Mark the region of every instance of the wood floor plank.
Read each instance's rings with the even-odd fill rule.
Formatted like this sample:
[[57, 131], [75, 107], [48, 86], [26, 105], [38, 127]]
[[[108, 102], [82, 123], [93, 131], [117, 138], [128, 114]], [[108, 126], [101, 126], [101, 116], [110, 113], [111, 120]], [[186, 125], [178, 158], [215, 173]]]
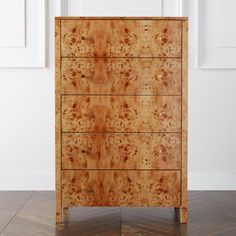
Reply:
[[176, 221], [170, 208], [142, 208], [121, 208], [122, 230], [122, 236], [141, 235], [145, 235], [149, 236], [156, 235], [162, 235], [177, 236], [181, 235], [178, 222]]
[[18, 213], [14, 218], [3, 231], [1, 236], [40, 236], [44, 235], [45, 236], [50, 236], [54, 235], [54, 214], [53, 216], [54, 208], [54, 192], [35, 192], [28, 202], [24, 206]]
[[120, 207], [95, 207], [91, 208], [85, 207], [79, 208], [71, 208], [70, 212], [63, 225], [58, 225], [56, 231], [56, 236], [64, 236], [71, 235], [78, 236], [76, 235], [91, 236], [120, 236]]
[[33, 192], [31, 191], [1, 191], [0, 194], [0, 235], [6, 226], [12, 219], [17, 213], [26, 201], [29, 199]]
[[[226, 199], [228, 194], [227, 192], [222, 192], [218, 193], [216, 192], [211, 195], [206, 191], [194, 191], [189, 193], [189, 216], [187, 225], [180, 225], [180, 230], [183, 236], [203, 236], [207, 235], [212, 236], [218, 236], [227, 235], [236, 236], [236, 230], [235, 226], [236, 222], [235, 219], [229, 217], [223, 212], [221, 208], [222, 206], [221, 201], [225, 201], [222, 199]], [[217, 198], [222, 200], [218, 202], [213, 200], [212, 195]], [[234, 201], [236, 204], [236, 197]]]
[[64, 224], [56, 225], [54, 217], [55, 205], [55, 192], [46, 191], [42, 192], [25, 192], [0, 192], [0, 225], [2, 228], [1, 236], [99, 236], [166, 236], [236, 236], [236, 191], [189, 191], [189, 215], [188, 224], [178, 224], [178, 217], [171, 208], [139, 208], [99, 207], [89, 207], [71, 208], [68, 214], [64, 214]]
[[236, 191], [209, 191], [208, 194], [212, 199], [215, 203], [219, 205], [220, 210], [224, 212], [224, 214], [230, 217], [234, 217], [236, 221]]

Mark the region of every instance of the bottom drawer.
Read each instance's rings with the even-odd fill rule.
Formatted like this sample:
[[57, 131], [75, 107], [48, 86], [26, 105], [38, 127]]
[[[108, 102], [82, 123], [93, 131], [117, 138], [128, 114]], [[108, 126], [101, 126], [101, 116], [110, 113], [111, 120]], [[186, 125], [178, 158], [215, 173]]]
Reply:
[[180, 203], [180, 171], [170, 171], [168, 170], [164, 171], [128, 170], [130, 171], [122, 170], [117, 171], [113, 170], [91, 170], [87, 171], [81, 170], [64, 170], [62, 173], [62, 196], [63, 206], [73, 207], [74, 206], [163, 206], [178, 207]]

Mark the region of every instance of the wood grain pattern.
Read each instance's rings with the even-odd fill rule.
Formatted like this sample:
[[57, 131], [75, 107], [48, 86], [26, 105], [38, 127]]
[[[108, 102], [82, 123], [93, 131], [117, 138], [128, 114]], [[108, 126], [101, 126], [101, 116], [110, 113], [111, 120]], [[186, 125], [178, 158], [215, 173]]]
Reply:
[[105, 58], [62, 58], [62, 74], [61, 89], [63, 94], [110, 94], [133, 95], [181, 95], [181, 59], [174, 58], [170, 59], [164, 58]]
[[181, 133], [163, 133], [159, 134], [157, 133], [153, 134], [147, 133], [138, 134], [126, 133], [95, 133], [91, 134], [77, 133], [64, 133], [62, 136], [62, 168], [65, 169], [180, 169], [181, 165]]
[[181, 96], [62, 96], [62, 130], [68, 132], [144, 132], [181, 132]]
[[62, 222], [62, 210], [75, 206], [168, 206], [175, 207], [180, 214], [180, 223], [187, 223], [187, 109], [188, 31], [187, 18], [133, 17], [60, 17], [55, 20], [55, 85], [56, 135], [56, 223]]
[[187, 223], [187, 203], [188, 205], [187, 194], [188, 185], [187, 182], [187, 166], [188, 144], [188, 20], [184, 20], [186, 21], [183, 21], [183, 40], [182, 61], [182, 166], [181, 187], [182, 191], [181, 196], [180, 220], [181, 223]]
[[130, 171], [96, 170], [85, 171], [83, 170], [76, 171], [72, 170], [65, 170], [61, 172], [63, 176], [62, 181], [62, 197], [63, 205], [71, 207], [74, 206], [167, 206], [179, 206], [180, 194], [180, 171]]
[[61, 186], [61, 109], [60, 100], [61, 102], [60, 96], [61, 90], [60, 92], [61, 87], [60, 80], [60, 48], [60, 20], [55, 20], [55, 166], [56, 184], [55, 182], [56, 188], [56, 223], [61, 223], [62, 221], [62, 213]]
[[99, 20], [62, 20], [62, 50], [61, 52], [63, 57], [144, 57], [181, 57], [181, 21], [171, 21], [160, 20], [156, 21], [150, 20], [104, 20]]

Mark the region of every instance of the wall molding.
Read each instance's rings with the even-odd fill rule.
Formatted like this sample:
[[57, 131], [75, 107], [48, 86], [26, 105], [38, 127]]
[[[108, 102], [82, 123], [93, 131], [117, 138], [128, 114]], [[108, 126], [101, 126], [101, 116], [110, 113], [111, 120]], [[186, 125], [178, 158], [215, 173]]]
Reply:
[[55, 190], [55, 174], [53, 173], [17, 173], [13, 172], [15, 173], [0, 173], [0, 191], [4, 191], [25, 190], [39, 190], [37, 191], [46, 190]]
[[68, 14], [68, 0], [60, 0], [60, 15], [63, 16], [67, 16]]
[[[199, 69], [236, 69], [236, 60], [231, 60], [227, 58], [227, 62], [226, 60], [221, 60], [222, 56], [220, 54], [220, 50], [225, 49], [217, 47], [212, 49], [215, 53], [215, 55], [211, 56], [215, 59], [214, 60], [208, 61], [206, 61], [206, 57], [207, 49], [209, 50], [209, 46], [208, 48], [205, 43], [206, 43], [205, 37], [207, 32], [205, 28], [206, 26], [205, 11], [207, 10], [205, 6], [206, 2], [210, 0], [196, 0], [196, 53], [196, 68]], [[226, 52], [224, 58], [226, 58], [227, 53]], [[231, 53], [234, 54], [236, 53]]]
[[202, 68], [203, 63], [204, 59], [203, 40], [203, 37], [202, 37], [204, 34], [203, 29], [204, 31], [203, 22], [203, 4], [202, 0], [196, 0], [197, 4], [196, 9], [196, 30], [197, 28], [196, 37], [196, 67], [198, 68]]
[[[26, 38], [25, 47], [18, 47], [0, 48], [0, 52], [1, 56], [0, 61], [0, 68], [38, 68], [46, 66], [46, 22], [47, 0], [36, 0], [39, 1], [38, 5], [33, 2], [29, 0], [25, 0], [26, 9], [25, 14], [25, 24]], [[39, 14], [40, 19], [35, 19], [40, 21], [40, 25], [38, 29], [39, 33], [38, 33], [40, 40], [39, 44], [35, 45], [37, 39], [34, 38], [31, 33], [32, 29], [36, 29], [32, 25], [33, 20], [28, 17], [33, 17], [35, 13], [29, 13], [32, 9], [35, 11], [41, 10]], [[39, 4], [41, 6], [38, 8]]]
[[[24, 48], [26, 45], [26, 0], [14, 0], [10, 1], [5, 1], [1, 3], [2, 10], [0, 10], [0, 25], [1, 33], [0, 44], [0, 48]], [[11, 15], [10, 13], [9, 15], [9, 10], [11, 10], [12, 9]], [[19, 4], [16, 7], [15, 4]]]
[[42, 67], [46, 67], [46, 19], [47, 7], [46, 0], [41, 0], [41, 5], [42, 9], [41, 14], [41, 63], [37, 66]]
[[183, 9], [184, 4], [183, 1], [185, 0], [178, 0], [178, 16], [183, 16], [184, 12], [184, 7]]
[[228, 172], [224, 171], [220, 172], [190, 172], [189, 175], [188, 180], [189, 178], [188, 189], [191, 190], [236, 190], [236, 173]]
[[[185, 0], [177, 0], [178, 4], [177, 10], [178, 16], [182, 16], [187, 14], [187, 10], [186, 12], [187, 6], [186, 8], [187, 1]], [[69, 7], [68, 9], [69, 0], [60, 0], [60, 12], [61, 16], [68, 16], [68, 11]], [[161, 14], [162, 12], [161, 16], [164, 16], [164, 1], [166, 0], [161, 0], [162, 9], [161, 10]], [[81, 8], [81, 4], [82, 0], [77, 0], [79, 3], [79, 4]], [[77, 16], [81, 15], [81, 9], [79, 9], [79, 15]]]

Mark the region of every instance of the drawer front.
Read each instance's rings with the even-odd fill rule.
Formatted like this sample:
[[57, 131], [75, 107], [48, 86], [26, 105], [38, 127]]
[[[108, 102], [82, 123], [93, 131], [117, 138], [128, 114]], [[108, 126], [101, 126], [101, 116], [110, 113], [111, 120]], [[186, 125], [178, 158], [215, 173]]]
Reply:
[[177, 20], [131, 20], [61, 20], [61, 55], [64, 57], [181, 57], [181, 36], [182, 22]]
[[180, 169], [181, 159], [181, 133], [163, 133], [159, 134], [143, 133], [138, 134], [130, 133], [64, 133], [62, 136], [62, 168], [65, 169]]
[[181, 96], [74, 96], [62, 96], [62, 131], [69, 132], [181, 132]]
[[110, 94], [133, 95], [181, 95], [181, 59], [174, 58], [170, 59], [148, 58], [62, 58], [62, 71], [61, 90], [62, 94]]
[[62, 202], [63, 206], [70, 206], [68, 207], [77, 206], [153, 206], [178, 207], [180, 200], [180, 171], [130, 171], [96, 170], [85, 171], [83, 170], [78, 171], [74, 170], [64, 170], [62, 173]]

